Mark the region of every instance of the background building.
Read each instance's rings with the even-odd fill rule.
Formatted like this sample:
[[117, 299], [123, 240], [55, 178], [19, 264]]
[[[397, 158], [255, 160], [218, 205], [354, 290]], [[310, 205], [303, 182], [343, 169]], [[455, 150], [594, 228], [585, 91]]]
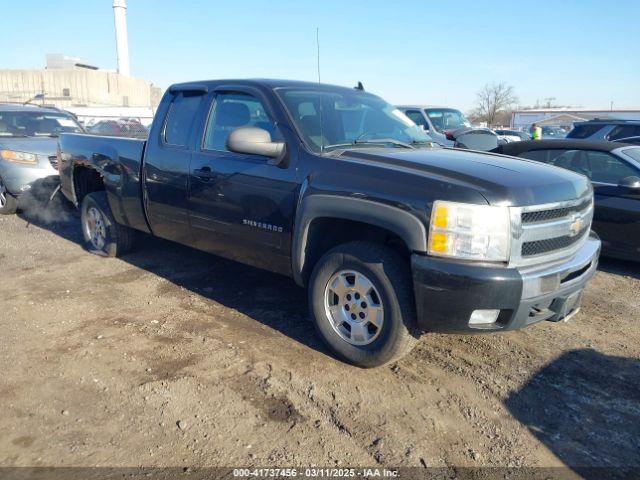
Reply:
[[511, 127], [518, 129], [528, 130], [532, 123], [536, 123], [541, 126], [556, 126], [571, 129], [574, 122], [590, 120], [595, 118], [604, 119], [640, 120], [640, 110], [622, 110], [586, 109], [578, 108], [574, 109], [566, 108], [545, 108], [541, 109], [517, 110], [512, 112], [511, 121]]
[[0, 70], [0, 102], [23, 103], [33, 99], [38, 95], [44, 94], [43, 98], [35, 99], [33, 103], [58, 107], [71, 111], [91, 124], [89, 117], [136, 117], [145, 123], [150, 123], [163, 91], [147, 80], [132, 77], [99, 68], [82, 59], [59, 54], [48, 54], [46, 60], [46, 68], [35, 70]]
[[0, 69], [0, 102], [19, 103], [31, 102], [40, 105], [53, 106], [73, 112], [87, 127], [101, 120], [112, 120], [122, 118], [136, 119], [145, 125], [150, 124], [162, 94], [162, 90], [146, 80], [130, 76], [130, 71], [126, 14], [126, 0], [113, 0], [114, 24], [118, 68], [116, 72], [102, 69], [83, 59], [62, 54], [47, 54], [45, 69], [21, 70]]

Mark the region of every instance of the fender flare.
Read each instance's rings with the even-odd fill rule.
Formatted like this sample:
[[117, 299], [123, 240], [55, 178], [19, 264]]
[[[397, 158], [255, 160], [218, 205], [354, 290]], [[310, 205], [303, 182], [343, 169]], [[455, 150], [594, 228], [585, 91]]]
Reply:
[[299, 286], [304, 285], [303, 273], [305, 269], [305, 260], [308, 237], [309, 227], [314, 220], [320, 218], [332, 218], [355, 221], [370, 224], [393, 232], [405, 242], [410, 251], [418, 251], [427, 252], [427, 234], [425, 226], [416, 216], [405, 210], [385, 204], [361, 198], [334, 195], [318, 194], [312, 194], [302, 199], [296, 212], [295, 227], [292, 245], [292, 271], [294, 279]]

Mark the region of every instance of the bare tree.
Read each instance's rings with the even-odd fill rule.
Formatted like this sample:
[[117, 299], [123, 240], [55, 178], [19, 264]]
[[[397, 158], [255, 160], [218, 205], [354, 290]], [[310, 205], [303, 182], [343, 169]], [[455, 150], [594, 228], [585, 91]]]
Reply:
[[477, 92], [477, 104], [473, 116], [480, 121], [484, 121], [489, 125], [494, 125], [499, 116], [510, 109], [517, 101], [513, 87], [502, 82], [500, 83], [486, 84], [481, 90]]

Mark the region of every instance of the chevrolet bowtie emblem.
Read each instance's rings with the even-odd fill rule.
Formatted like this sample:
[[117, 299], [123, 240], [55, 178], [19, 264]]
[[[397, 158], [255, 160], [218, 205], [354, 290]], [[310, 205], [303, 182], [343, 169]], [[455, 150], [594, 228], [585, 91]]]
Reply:
[[576, 216], [572, 217], [572, 221], [569, 226], [569, 230], [570, 230], [569, 236], [573, 237], [579, 234], [581, 231], [584, 225], [584, 221], [581, 217], [576, 215]]

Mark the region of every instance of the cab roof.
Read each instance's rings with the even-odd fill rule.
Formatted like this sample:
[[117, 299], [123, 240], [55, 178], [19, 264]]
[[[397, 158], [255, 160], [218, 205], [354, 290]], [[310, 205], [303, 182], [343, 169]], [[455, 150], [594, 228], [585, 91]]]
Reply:
[[252, 86], [252, 87], [273, 89], [280, 88], [296, 88], [320, 90], [340, 90], [352, 92], [359, 91], [353, 87], [349, 87], [313, 82], [292, 80], [274, 79], [261, 79], [227, 79], [194, 81], [175, 84], [170, 86], [168, 90], [173, 91], [196, 89], [200, 90], [213, 89], [225, 85]]

